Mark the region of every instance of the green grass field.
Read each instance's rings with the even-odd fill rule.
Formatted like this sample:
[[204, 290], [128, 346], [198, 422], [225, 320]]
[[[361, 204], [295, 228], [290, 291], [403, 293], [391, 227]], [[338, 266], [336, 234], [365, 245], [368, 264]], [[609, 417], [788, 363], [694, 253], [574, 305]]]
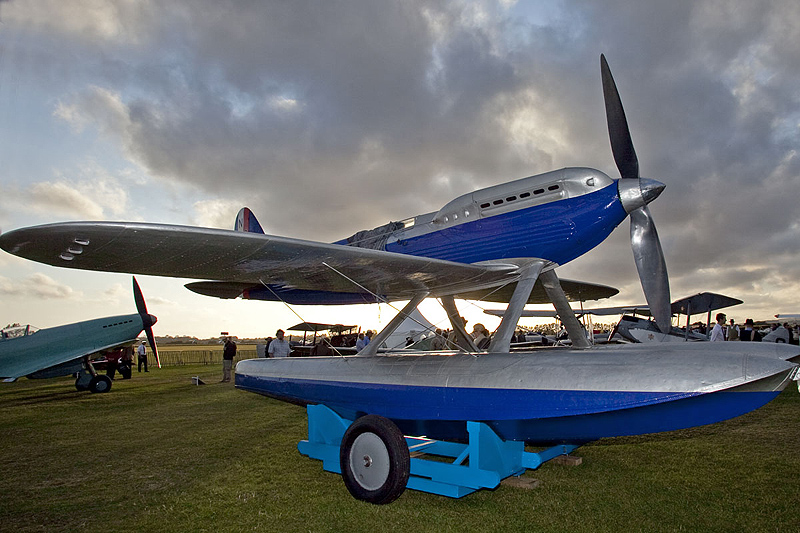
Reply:
[[[745, 416], [717, 425], [666, 434], [604, 440], [582, 447], [574, 454], [584, 458], [581, 466], [546, 465], [524, 476], [540, 479], [541, 487], [529, 490], [504, 486], [456, 500], [409, 490], [389, 506], [375, 506], [351, 499], [339, 476], [322, 471], [321, 463], [299, 455], [295, 444], [306, 436], [305, 410], [235, 389], [231, 384], [220, 384], [221, 367], [183, 365], [133, 375], [132, 381], [116, 381], [110, 394], [78, 393], [71, 378], [33, 381], [24, 379], [0, 386], [0, 531], [399, 531], [572, 531], [800, 531], [800, 395], [793, 384], [769, 405]], [[209, 384], [197, 387], [190, 381], [197, 374]]]

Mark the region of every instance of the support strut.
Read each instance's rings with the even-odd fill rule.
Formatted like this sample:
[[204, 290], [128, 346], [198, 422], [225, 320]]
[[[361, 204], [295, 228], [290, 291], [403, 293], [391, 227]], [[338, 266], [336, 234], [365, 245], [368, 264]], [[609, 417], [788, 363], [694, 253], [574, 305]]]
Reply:
[[544, 261], [535, 261], [521, 270], [521, 276], [509, 302], [500, 324], [492, 338], [488, 351], [489, 353], [510, 352], [510, 346], [511, 338], [515, 331], [524, 307], [527, 303], [536, 282], [544, 265]]
[[378, 333], [374, 339], [371, 339], [368, 345], [358, 352], [357, 356], [372, 356], [377, 355], [378, 349], [381, 345], [405, 320], [419, 305], [427, 296], [429, 292], [422, 292], [416, 294], [396, 316]]
[[572, 342], [572, 346], [578, 348], [588, 348], [592, 346], [587, 338], [585, 330], [576, 317], [560, 284], [560, 282], [554, 270], [551, 270], [541, 273], [542, 283], [549, 298], [552, 302], [561, 321], [564, 325]]
[[[405, 436], [406, 442], [412, 455], [407, 488], [455, 498], [459, 498], [483, 488], [494, 489], [505, 478], [513, 475], [519, 476], [528, 469], [536, 469], [545, 462], [561, 455], [566, 455], [579, 447], [575, 445], [562, 444], [537, 452], [525, 451], [525, 442], [503, 440], [485, 422], [467, 421], [468, 444]], [[345, 432], [352, 422], [323, 405], [308, 405], [307, 409], [308, 419], [308, 439], [297, 443], [300, 454], [322, 461], [324, 470], [341, 474], [339, 447]]]
[[473, 340], [464, 327], [464, 323], [455, 303], [454, 297], [450, 295], [441, 297], [441, 304], [447, 314], [456, 337], [456, 344], [461, 348], [473, 353], [479, 351]]

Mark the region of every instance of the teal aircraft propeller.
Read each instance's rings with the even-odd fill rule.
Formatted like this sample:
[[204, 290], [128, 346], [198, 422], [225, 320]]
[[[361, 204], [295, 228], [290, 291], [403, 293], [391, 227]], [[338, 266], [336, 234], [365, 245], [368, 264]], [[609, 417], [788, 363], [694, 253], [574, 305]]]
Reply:
[[112, 383], [111, 377], [97, 373], [91, 362], [92, 356], [98, 353], [134, 343], [140, 334], [144, 330], [157, 363], [161, 367], [152, 328], [158, 319], [147, 312], [145, 301], [138, 283], [133, 277], [133, 292], [137, 310], [136, 314], [106, 317], [35, 331], [28, 327], [5, 328], [0, 339], [0, 378], [7, 382], [12, 382], [23, 376], [30, 378], [47, 378], [78, 373], [75, 385], [78, 390], [88, 390], [94, 393], [110, 391]]

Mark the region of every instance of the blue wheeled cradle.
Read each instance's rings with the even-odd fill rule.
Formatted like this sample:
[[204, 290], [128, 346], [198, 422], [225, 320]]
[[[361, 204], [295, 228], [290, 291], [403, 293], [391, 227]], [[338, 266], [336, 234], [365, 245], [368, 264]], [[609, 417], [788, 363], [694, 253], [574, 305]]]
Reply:
[[[467, 444], [433, 440], [415, 437], [405, 437], [412, 455], [407, 488], [457, 498], [462, 497], [482, 488], [495, 489], [504, 478], [514, 475], [519, 476], [527, 469], [535, 469], [545, 462], [558, 456], [568, 454], [579, 446], [573, 445], [558, 445], [539, 452], [526, 452], [522, 441], [503, 441], [485, 423], [469, 421], [467, 425], [469, 440]], [[323, 462], [323, 468], [327, 471], [341, 474], [340, 457], [340, 445], [345, 432], [352, 422], [342, 417], [324, 405], [308, 405], [307, 409], [309, 438], [298, 443], [300, 453]], [[426, 459], [417, 455], [428, 455], [453, 458], [452, 463]]]

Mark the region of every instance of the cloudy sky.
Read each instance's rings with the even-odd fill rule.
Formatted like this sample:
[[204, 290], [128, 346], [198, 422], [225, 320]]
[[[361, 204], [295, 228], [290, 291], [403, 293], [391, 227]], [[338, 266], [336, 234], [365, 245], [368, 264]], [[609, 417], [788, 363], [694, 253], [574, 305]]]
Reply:
[[[566, 166], [590, 166], [616, 176], [606, 129], [599, 69], [599, 53], [607, 55], [626, 109], [643, 176], [662, 180], [668, 188], [651, 206], [666, 254], [673, 298], [714, 290], [746, 301], [728, 316], [766, 318], [778, 312], [800, 312], [800, 36], [800, 4], [796, 0], [588, 1], [307, 1], [0, 0], [0, 230], [67, 220], [130, 220], [231, 228], [240, 206], [250, 206], [268, 233], [329, 242], [384, 223], [435, 210], [454, 197], [478, 188]], [[194, 295], [182, 287], [186, 280], [139, 277], [150, 311], [159, 316], [156, 334], [263, 336], [302, 320], [358, 323], [368, 327], [386, 321], [395, 311], [385, 306], [289, 309], [278, 303], [218, 300]], [[134, 310], [128, 275], [72, 271], [31, 263], [0, 251], [0, 323], [26, 322], [42, 327]], [[643, 302], [624, 222], [599, 248], [559, 270], [561, 276], [616, 286], [622, 292], [602, 305]], [[475, 305], [463, 303], [467, 318], [497, 325]], [[439, 322], [435, 304], [422, 310]]]

